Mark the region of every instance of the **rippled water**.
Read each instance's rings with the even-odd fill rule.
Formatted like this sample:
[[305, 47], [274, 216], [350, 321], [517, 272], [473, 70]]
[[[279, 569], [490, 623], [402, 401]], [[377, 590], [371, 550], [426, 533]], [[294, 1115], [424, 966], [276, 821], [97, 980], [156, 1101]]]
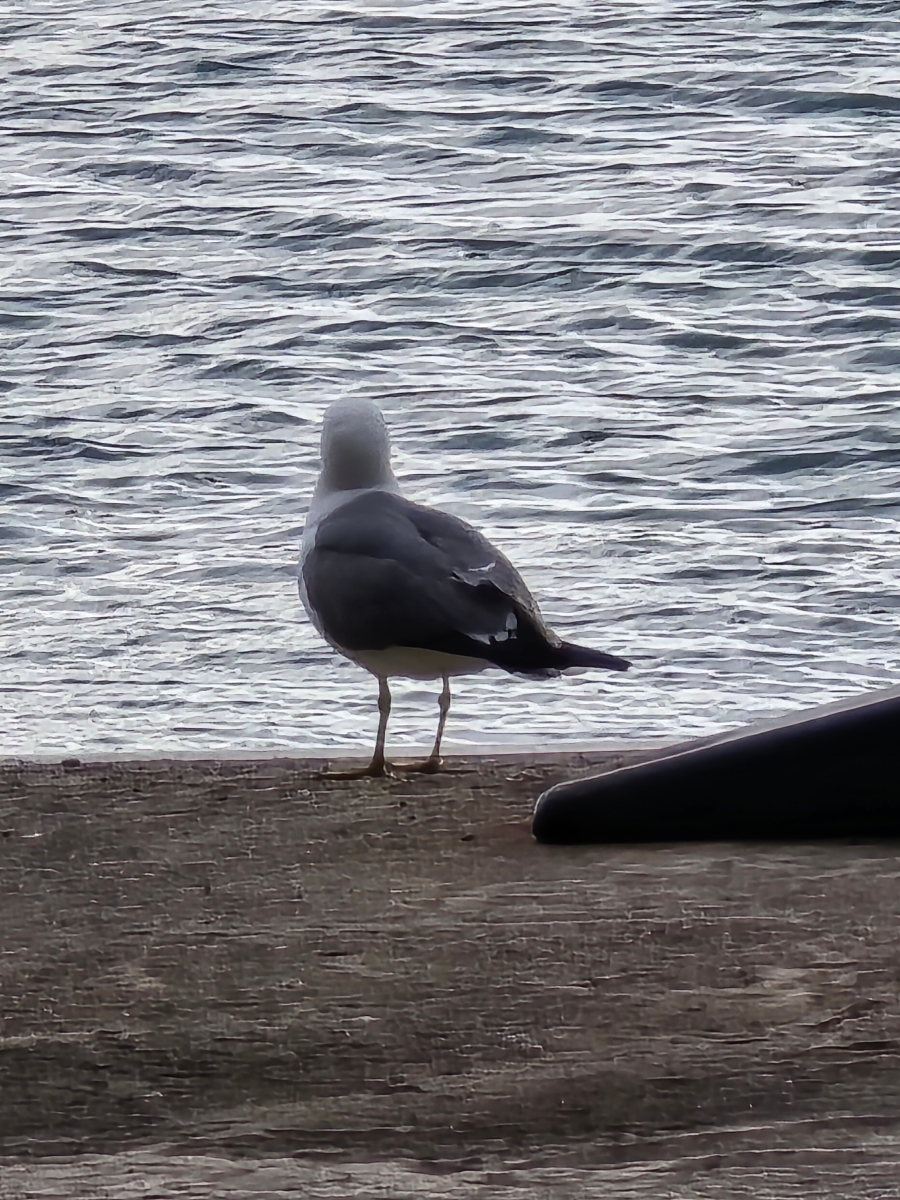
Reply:
[[[317, 461], [317, 423], [325, 402], [349, 392], [376, 398], [388, 412], [407, 493], [479, 523], [515, 560], [561, 632], [634, 658], [634, 672], [531, 684], [495, 673], [457, 682], [448, 741], [537, 746], [695, 734], [897, 681], [900, 437], [900, 19], [890, 3], [473, 3], [66, 3], [22, 1], [0, 17], [0, 271], [0, 518], [3, 751], [360, 747], [374, 735], [374, 681], [323, 647], [298, 608], [293, 566]], [[431, 686], [398, 685], [393, 738], [425, 745], [437, 715]]]

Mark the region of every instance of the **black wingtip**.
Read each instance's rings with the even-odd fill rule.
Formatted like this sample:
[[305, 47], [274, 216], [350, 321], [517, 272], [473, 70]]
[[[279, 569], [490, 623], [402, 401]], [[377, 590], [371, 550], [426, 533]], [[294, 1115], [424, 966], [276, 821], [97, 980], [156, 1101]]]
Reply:
[[559, 650], [565, 658], [564, 667], [591, 667], [619, 671], [627, 671], [632, 665], [630, 661], [606, 652], [576, 645], [572, 643], [563, 642]]

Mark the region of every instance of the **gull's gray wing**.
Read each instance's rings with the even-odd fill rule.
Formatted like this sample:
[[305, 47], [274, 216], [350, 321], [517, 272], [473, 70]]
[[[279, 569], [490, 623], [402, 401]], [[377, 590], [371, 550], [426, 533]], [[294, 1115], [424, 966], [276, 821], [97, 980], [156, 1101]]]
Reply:
[[301, 569], [308, 600], [326, 637], [340, 648], [352, 651], [404, 646], [493, 659], [492, 648], [513, 641], [555, 648], [561, 643], [545, 626], [534, 598], [510, 562], [475, 529], [451, 515], [413, 503], [391, 492], [371, 492], [343, 505], [323, 519]]
[[545, 624], [536, 603], [515, 568], [486, 538], [457, 517], [410, 502], [395, 493], [371, 491], [341, 506], [322, 520], [301, 568], [307, 600], [325, 637], [344, 651], [380, 650], [395, 646], [430, 650], [486, 660], [511, 672], [541, 675], [584, 666], [625, 671], [630, 663], [611, 654], [561, 641]]

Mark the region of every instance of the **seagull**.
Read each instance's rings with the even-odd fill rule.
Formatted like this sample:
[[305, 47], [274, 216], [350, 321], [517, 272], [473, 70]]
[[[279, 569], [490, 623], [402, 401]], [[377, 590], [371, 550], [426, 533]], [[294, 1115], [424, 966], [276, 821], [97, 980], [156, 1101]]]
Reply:
[[373, 756], [367, 767], [348, 774], [379, 777], [390, 773], [385, 757], [385, 739], [391, 707], [390, 677], [443, 681], [435, 742], [428, 759], [401, 769], [436, 773], [441, 767], [440, 747], [451, 700], [450, 677], [498, 667], [510, 673], [535, 678], [555, 677], [570, 669], [599, 668], [624, 672], [632, 664], [618, 656], [564, 641], [548, 628], [533, 597], [509, 560], [471, 525], [448, 513], [405, 499], [391, 468], [389, 435], [381, 409], [366, 400], [342, 397], [325, 411], [321, 439], [322, 468], [311, 502], [302, 539], [299, 578], [300, 597], [314, 627], [334, 649], [378, 678], [379, 723]]

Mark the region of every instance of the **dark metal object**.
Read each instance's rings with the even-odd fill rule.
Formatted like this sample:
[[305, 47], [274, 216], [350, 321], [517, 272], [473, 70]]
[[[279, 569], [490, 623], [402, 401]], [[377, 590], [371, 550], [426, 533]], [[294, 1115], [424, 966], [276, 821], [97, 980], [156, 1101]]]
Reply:
[[814, 709], [786, 719], [755, 726], [635, 766], [552, 787], [538, 798], [532, 830], [537, 841], [561, 844], [736, 840], [795, 840], [900, 838], [900, 686], [849, 701]]

